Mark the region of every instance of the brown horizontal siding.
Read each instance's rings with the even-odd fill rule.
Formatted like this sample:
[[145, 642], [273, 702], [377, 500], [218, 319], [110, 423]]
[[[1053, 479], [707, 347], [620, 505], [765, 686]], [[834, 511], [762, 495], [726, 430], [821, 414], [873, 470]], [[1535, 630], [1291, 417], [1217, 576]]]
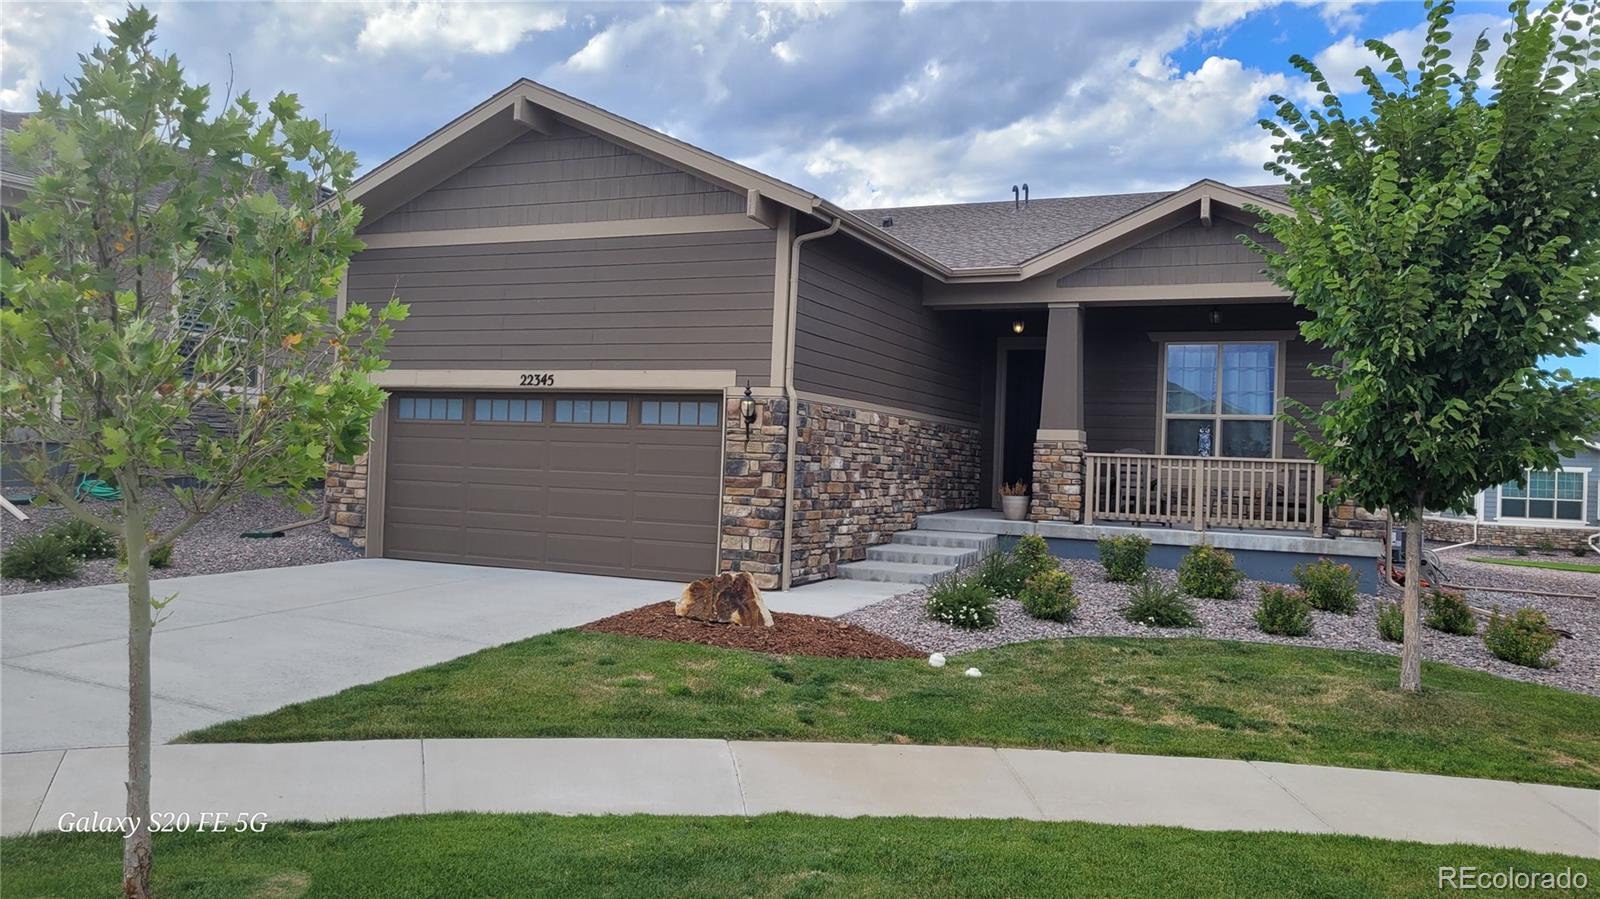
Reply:
[[769, 383], [775, 248], [772, 232], [762, 230], [414, 249], [364, 250], [351, 263], [348, 292], [350, 302], [378, 303], [393, 295], [410, 305], [411, 316], [398, 326], [386, 356], [399, 368], [731, 369], [760, 386]]
[[564, 125], [553, 135], [529, 132], [406, 203], [364, 229], [366, 233], [572, 223], [744, 212], [745, 197], [611, 142]]
[[922, 305], [920, 276], [904, 267], [868, 253], [847, 238], [835, 237], [807, 244], [801, 250], [796, 329], [795, 379], [800, 390], [973, 421], [978, 415], [978, 365], [975, 339], [958, 315], [930, 310]]
[[1249, 227], [1225, 220], [1217, 220], [1213, 227], [1205, 228], [1197, 221], [1176, 227], [1058, 279], [1058, 287], [1118, 287], [1266, 281], [1263, 259], [1238, 241], [1238, 235], [1247, 234], [1260, 238]]
[[[1149, 339], [1149, 332], [1262, 331], [1297, 330], [1300, 312], [1286, 303], [1274, 305], [1231, 305], [1222, 307], [1223, 324], [1213, 327], [1208, 322], [1209, 306], [1087, 309], [1084, 343], [1085, 377], [1085, 420], [1090, 452], [1113, 452], [1124, 449], [1159, 453], [1159, 344]], [[1284, 388], [1287, 395], [1316, 407], [1334, 396], [1333, 383], [1310, 374], [1309, 364], [1330, 361], [1329, 351], [1296, 338], [1287, 343], [1285, 354]], [[1306, 455], [1294, 441], [1294, 426], [1282, 425], [1282, 456], [1302, 459]]]

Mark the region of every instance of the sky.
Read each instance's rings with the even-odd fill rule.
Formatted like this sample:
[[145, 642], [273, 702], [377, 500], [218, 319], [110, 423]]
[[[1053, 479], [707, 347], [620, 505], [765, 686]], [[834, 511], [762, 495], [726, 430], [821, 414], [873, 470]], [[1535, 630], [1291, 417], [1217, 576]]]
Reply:
[[[192, 78], [266, 97], [280, 90], [297, 93], [307, 111], [326, 120], [366, 167], [375, 166], [520, 77], [537, 81], [852, 207], [1008, 200], [1011, 185], [1027, 182], [1034, 197], [1174, 189], [1204, 177], [1241, 185], [1268, 182], [1269, 140], [1257, 124], [1274, 93], [1309, 100], [1309, 86], [1287, 61], [1296, 52], [1322, 64], [1336, 90], [1362, 102], [1353, 73], [1372, 58], [1361, 41], [1380, 37], [1414, 60], [1424, 32], [1422, 3], [1355, 0], [1215, 0], [1101, 3], [769, 2], [673, 4], [445, 3], [428, 0], [197, 2], [149, 2], [158, 19], [159, 46], [178, 54]], [[125, 5], [100, 0], [36, 3], [12, 1], [0, 19], [0, 108], [28, 110], [39, 87], [57, 89]], [[1459, 3], [1454, 32], [1463, 48], [1482, 30], [1495, 37], [1507, 26], [1504, 3]], [[1585, 374], [1600, 376], [1599, 350], [1578, 361]]]

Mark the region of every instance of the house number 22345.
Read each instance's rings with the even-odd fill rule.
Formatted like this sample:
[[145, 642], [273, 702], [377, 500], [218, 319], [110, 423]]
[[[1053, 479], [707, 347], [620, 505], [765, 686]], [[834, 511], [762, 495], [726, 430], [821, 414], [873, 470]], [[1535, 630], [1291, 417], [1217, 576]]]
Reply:
[[555, 386], [555, 377], [553, 373], [522, 373], [520, 376], [520, 386], [530, 387], [550, 387]]

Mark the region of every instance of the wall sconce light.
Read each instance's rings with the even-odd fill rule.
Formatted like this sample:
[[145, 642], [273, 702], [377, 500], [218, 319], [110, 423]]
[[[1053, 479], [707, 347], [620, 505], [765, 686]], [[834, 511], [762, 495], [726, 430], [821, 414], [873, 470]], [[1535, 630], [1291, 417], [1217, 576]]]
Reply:
[[1212, 306], [1209, 312], [1209, 323], [1214, 326], [1216, 325], [1220, 325], [1222, 321], [1222, 316], [1219, 308], [1215, 306]]
[[1012, 321], [1011, 328], [1013, 333], [1019, 335], [1023, 333], [1025, 328], [1025, 324], [1021, 319]]
[[740, 402], [741, 415], [745, 424], [747, 437], [750, 433], [751, 428], [757, 417], [756, 402], [748, 383]]

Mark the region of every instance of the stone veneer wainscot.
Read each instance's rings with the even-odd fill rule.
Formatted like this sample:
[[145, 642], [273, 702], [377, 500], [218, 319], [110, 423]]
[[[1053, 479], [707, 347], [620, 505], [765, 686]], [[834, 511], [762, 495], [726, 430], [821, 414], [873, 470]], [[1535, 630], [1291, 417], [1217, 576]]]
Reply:
[[368, 457], [364, 454], [355, 459], [352, 464], [331, 463], [326, 471], [324, 499], [331, 533], [350, 540], [355, 546], [364, 547], [366, 542], [368, 467]]
[[719, 571], [749, 571], [759, 589], [777, 589], [781, 578], [781, 550], [783, 531], [784, 486], [788, 416], [786, 398], [763, 398], [757, 402], [758, 419], [746, 430], [738, 397], [728, 397], [725, 403], [725, 451], [721, 504]]
[[981, 436], [979, 427], [804, 399], [798, 402], [795, 505], [792, 528], [791, 583], [798, 584], [834, 577], [839, 563], [865, 559], [867, 547], [888, 541], [893, 533], [914, 528], [918, 514], [978, 507], [981, 488]]
[[1085, 444], [1078, 440], [1050, 440], [1038, 439], [1034, 445], [1033, 480], [1029, 516], [1032, 521], [1060, 521], [1074, 523], [1082, 523], [1083, 481]]

